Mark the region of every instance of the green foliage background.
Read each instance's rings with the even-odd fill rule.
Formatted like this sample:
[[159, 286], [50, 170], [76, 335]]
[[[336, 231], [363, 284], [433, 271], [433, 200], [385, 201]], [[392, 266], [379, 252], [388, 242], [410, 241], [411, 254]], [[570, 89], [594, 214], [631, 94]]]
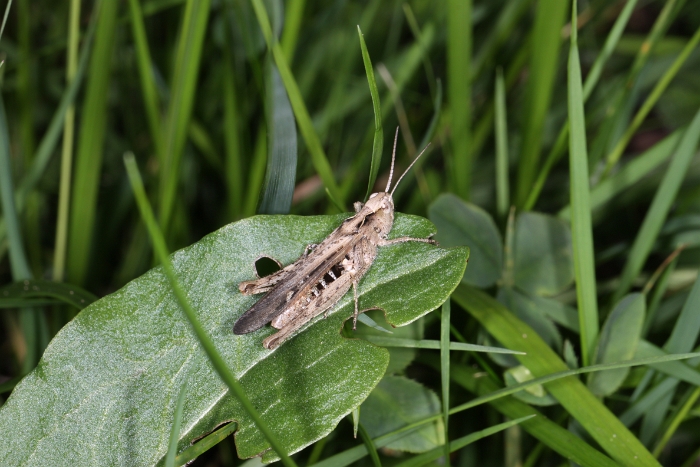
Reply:
[[[413, 341], [412, 348], [392, 348], [387, 377], [366, 404], [386, 408], [359, 428], [370, 457], [353, 457], [352, 423], [341, 422], [331, 434], [293, 457], [299, 463], [428, 463], [445, 454], [443, 440], [454, 441], [451, 463], [462, 465], [560, 465], [570, 458], [582, 465], [657, 465], [691, 465], [699, 456], [698, 403], [700, 377], [695, 360], [617, 369], [563, 379], [435, 420], [418, 442], [392, 441], [377, 454], [369, 441], [429, 414], [438, 415], [437, 396], [450, 409], [507, 384], [583, 366], [693, 351], [700, 335], [700, 283], [696, 280], [700, 248], [700, 171], [696, 155], [700, 130], [700, 15], [691, 1], [580, 1], [572, 18], [570, 3], [557, 0], [472, 1], [156, 0], [61, 2], [17, 0], [11, 6], [0, 49], [3, 54], [0, 120], [0, 282], [10, 284], [1, 295], [0, 396], [4, 401], [23, 376], [35, 368], [49, 342], [88, 302], [116, 291], [157, 264], [122, 162], [125, 151], [134, 153], [170, 252], [188, 246], [227, 224], [259, 214], [336, 214], [365, 199], [369, 187], [382, 191], [388, 178], [391, 133], [400, 125], [397, 166], [401, 172], [429, 141], [430, 149], [403, 180], [394, 197], [398, 211], [425, 216], [436, 224], [441, 246], [470, 246], [470, 263], [450, 306], [395, 332]], [[526, 356], [448, 352], [448, 340], [501, 346], [528, 352]], [[239, 462], [229, 436], [194, 463], [232, 466]], [[535, 412], [540, 416], [463, 448], [473, 433]], [[417, 406], [414, 414], [380, 400], [393, 390]], [[441, 351], [413, 348], [419, 339], [442, 340]], [[405, 446], [423, 446], [418, 455]], [[386, 326], [380, 313], [373, 320]]]

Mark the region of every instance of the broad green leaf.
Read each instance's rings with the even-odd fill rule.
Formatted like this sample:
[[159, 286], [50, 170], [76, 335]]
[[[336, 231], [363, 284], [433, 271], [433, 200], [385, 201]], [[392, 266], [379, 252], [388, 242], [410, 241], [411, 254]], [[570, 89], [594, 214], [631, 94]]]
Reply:
[[519, 215], [516, 221], [514, 245], [514, 282], [517, 287], [534, 295], [554, 295], [570, 285], [573, 280], [573, 264], [571, 234], [569, 227], [562, 221], [554, 217], [538, 213], [525, 212]]
[[[618, 303], [608, 317], [602, 329], [596, 349], [594, 363], [603, 363], [623, 361], [632, 359], [640, 339], [645, 315], [645, 295], [638, 293], [628, 295]], [[592, 373], [587, 383], [592, 392], [597, 395], [606, 396], [615, 392], [623, 382], [629, 372], [628, 368]]]
[[[527, 388], [514, 394], [512, 396], [531, 405], [544, 406], [549, 406], [557, 404], [557, 401], [548, 393], [543, 385], [535, 385]], [[512, 386], [535, 379], [531, 372], [523, 364], [509, 369], [504, 372], [504, 380], [507, 386]]]
[[[386, 376], [380, 382], [367, 399], [362, 403], [361, 420], [363, 425], [371, 436], [375, 438], [436, 414], [440, 412], [441, 404], [436, 394], [419, 383], [400, 376]], [[437, 419], [406, 436], [388, 445], [390, 449], [415, 453], [423, 452], [444, 444], [444, 426], [441, 419]]]
[[[155, 268], [116, 292], [93, 303], [61, 330], [50, 344], [37, 368], [19, 383], [0, 411], [0, 431], [4, 442], [0, 447], [0, 465], [153, 465], [165, 456], [179, 389], [185, 379], [189, 383], [180, 432], [179, 452], [224, 422], [235, 420], [240, 426], [235, 439], [240, 457], [250, 457], [264, 452], [270, 447], [214, 372], [179, 307], [160, 268]], [[173, 266], [206, 330], [253, 402], [290, 452], [295, 452], [329, 433], [342, 417], [362, 402], [382, 377], [388, 362], [388, 352], [369, 343], [341, 337], [340, 329], [353, 310], [352, 294], [347, 294], [328, 315], [273, 352], [262, 348], [262, 339], [274, 331], [269, 327], [239, 337], [232, 333], [233, 322], [258, 298], [239, 294], [236, 285], [255, 276], [254, 261], [264, 254], [288, 265], [302, 254], [307, 244], [320, 242], [343, 219], [344, 215], [308, 217], [288, 216], [258, 216], [229, 225], [172, 255]], [[467, 252], [465, 248], [445, 249], [421, 243], [406, 243], [379, 249], [378, 257], [360, 284], [360, 307], [383, 307], [391, 325], [405, 325], [440, 305], [458, 284], [465, 268]], [[435, 228], [426, 219], [398, 214], [391, 236], [428, 236]], [[270, 452], [264, 458], [272, 461], [275, 455]]]
[[429, 208], [429, 217], [438, 228], [437, 240], [444, 246], [468, 245], [470, 249], [470, 260], [471, 266], [464, 275], [463, 282], [470, 285], [483, 288], [494, 285], [501, 275], [503, 253], [502, 248], [502, 238], [492, 218], [487, 212], [475, 205], [464, 202], [456, 196], [449, 194], [442, 194]]
[[496, 298], [518, 317], [533, 328], [544, 341], [551, 347], [555, 349], [560, 349], [562, 344], [562, 338], [556, 326], [543, 312], [536, 302], [529, 296], [509, 287], [500, 287]]

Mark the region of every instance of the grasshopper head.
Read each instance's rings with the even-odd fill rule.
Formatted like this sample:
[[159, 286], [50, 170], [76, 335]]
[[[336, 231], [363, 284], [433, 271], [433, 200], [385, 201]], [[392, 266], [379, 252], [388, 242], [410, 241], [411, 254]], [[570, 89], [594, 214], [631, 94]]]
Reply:
[[372, 215], [376, 220], [373, 224], [375, 230], [380, 237], [386, 238], [393, 224], [394, 216], [394, 204], [392, 194], [385, 192], [380, 192], [371, 194], [364, 207], [364, 210], [369, 211], [368, 215]]

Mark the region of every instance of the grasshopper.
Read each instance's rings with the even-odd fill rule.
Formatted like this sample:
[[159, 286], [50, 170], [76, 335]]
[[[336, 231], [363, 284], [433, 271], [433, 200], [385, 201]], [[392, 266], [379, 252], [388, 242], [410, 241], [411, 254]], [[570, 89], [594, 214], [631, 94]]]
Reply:
[[398, 132], [397, 128], [394, 143], [390, 173], [385, 192], [373, 193], [364, 205], [360, 202], [354, 203], [355, 214], [345, 220], [319, 244], [307, 246], [304, 253], [297, 261], [266, 277], [239, 283], [239, 291], [245, 295], [266, 293], [234, 323], [233, 330], [236, 335], [249, 333], [259, 329], [268, 322], [279, 331], [263, 340], [263, 346], [268, 349], [276, 348], [289, 338], [292, 334], [321, 313], [327, 313], [352, 287], [354, 296], [353, 330], [359, 316], [357, 290], [358, 283], [374, 262], [379, 247], [412, 241], [436, 244], [434, 240], [427, 238], [402, 237], [390, 240], [386, 239], [394, 222], [393, 194], [401, 180], [427, 148], [422, 151], [401, 176], [390, 192], [393, 173]]

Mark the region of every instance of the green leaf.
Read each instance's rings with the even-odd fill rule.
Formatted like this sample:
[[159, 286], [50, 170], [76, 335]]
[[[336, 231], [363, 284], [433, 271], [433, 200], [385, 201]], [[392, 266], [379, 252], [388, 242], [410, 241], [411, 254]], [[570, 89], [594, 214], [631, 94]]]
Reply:
[[[154, 464], [165, 455], [179, 389], [184, 379], [189, 382], [180, 431], [179, 452], [226, 421], [236, 420], [240, 426], [235, 438], [240, 457], [252, 457], [270, 447], [217, 375], [201, 349], [160, 268], [156, 268], [85, 309], [53, 339], [37, 368], [21, 381], [0, 411], [0, 433], [13, 433], [0, 448], [0, 465], [59, 465], [70, 459], [72, 465], [96, 465], [122, 462], [131, 465]], [[363, 401], [384, 374], [389, 353], [369, 343], [341, 337], [339, 331], [353, 310], [352, 294], [346, 294], [328, 316], [273, 352], [263, 349], [261, 342], [273, 330], [269, 327], [240, 337], [232, 334], [232, 324], [257, 298], [239, 294], [237, 284], [255, 277], [254, 261], [264, 254], [288, 264], [295, 260], [308, 244], [320, 242], [346, 215], [309, 217], [287, 216], [258, 216], [229, 225], [171, 256], [174, 268], [205, 329], [255, 405], [289, 452], [295, 452], [329, 433], [342, 417]], [[385, 309], [389, 321], [395, 325], [408, 324], [441, 304], [458, 284], [466, 265], [466, 248], [444, 249], [425, 244], [406, 243], [379, 249], [378, 257], [359, 286], [361, 307], [376, 306]], [[391, 235], [428, 236], [435, 229], [426, 219], [398, 214]], [[269, 452], [264, 459], [273, 461], [275, 453]]]
[[497, 299], [522, 320], [533, 328], [542, 339], [551, 347], [557, 349], [561, 348], [562, 342], [561, 335], [555, 325], [543, 312], [538, 303], [529, 296], [509, 287], [503, 287], [498, 290]]
[[525, 212], [518, 216], [515, 227], [514, 250], [514, 282], [517, 287], [533, 295], [554, 295], [562, 291], [572, 283], [574, 273], [572, 252], [571, 233], [567, 224], [554, 217], [538, 213]]
[[[415, 381], [399, 376], [386, 376], [380, 382], [367, 399], [362, 403], [361, 418], [362, 424], [373, 439], [440, 412], [441, 404], [436, 394]], [[414, 453], [424, 452], [444, 443], [444, 426], [440, 418], [433, 422], [425, 425], [418, 430], [388, 445], [390, 449]]]
[[[630, 360], [634, 355], [641, 336], [645, 313], [645, 295], [637, 293], [627, 295], [618, 303], [608, 317], [602, 329], [596, 349], [595, 363], [605, 363]], [[593, 373], [588, 380], [588, 386], [595, 395], [606, 396], [613, 394], [620, 386], [629, 372], [628, 368]]]
[[472, 267], [468, 268], [463, 279], [464, 283], [483, 288], [493, 286], [500, 277], [503, 260], [502, 238], [491, 216], [478, 206], [465, 202], [456, 196], [449, 194], [443, 194], [437, 198], [429, 208], [429, 218], [434, 222], [438, 229], [438, 233], [435, 238], [444, 246], [466, 245], [470, 247], [470, 260]]

